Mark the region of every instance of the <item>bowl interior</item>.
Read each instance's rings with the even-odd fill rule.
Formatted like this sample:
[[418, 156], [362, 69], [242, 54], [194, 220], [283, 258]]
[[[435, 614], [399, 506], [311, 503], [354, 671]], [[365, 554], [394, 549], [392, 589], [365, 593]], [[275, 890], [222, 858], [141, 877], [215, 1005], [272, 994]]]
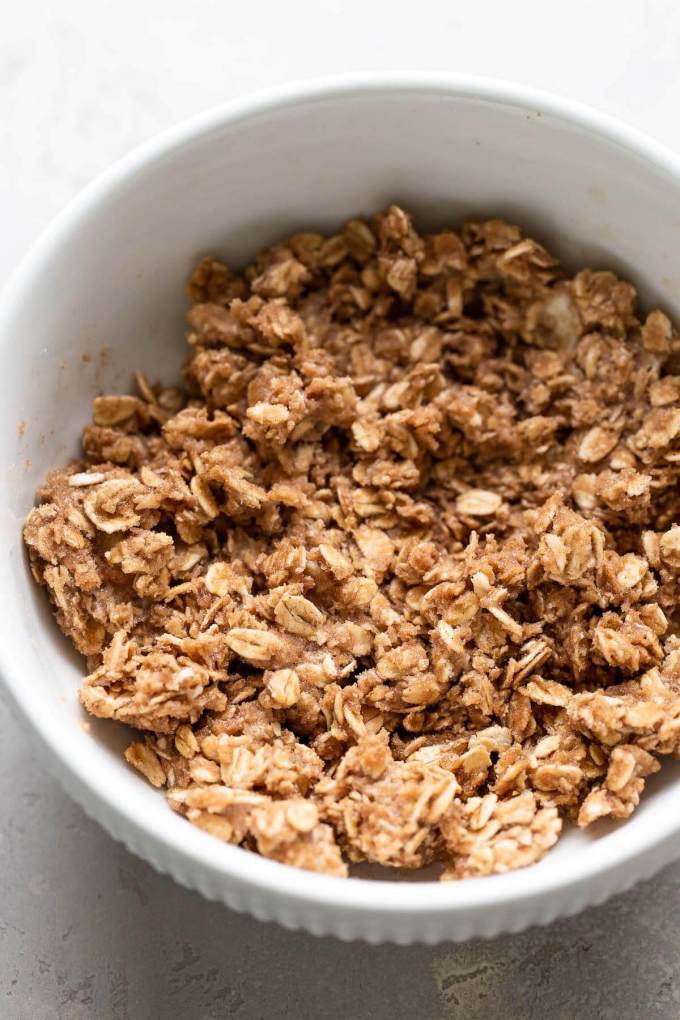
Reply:
[[[91, 720], [88, 732], [75, 695], [84, 665], [57, 631], [44, 597], [31, 580], [20, 538], [21, 523], [46, 472], [74, 455], [95, 394], [130, 390], [133, 371], [140, 368], [151, 380], [176, 381], [184, 355], [184, 285], [188, 270], [200, 255], [212, 252], [239, 266], [265, 244], [301, 229], [331, 229], [346, 218], [396, 202], [414, 211], [422, 227], [454, 225], [467, 215], [504, 216], [524, 225], [573, 267], [614, 268], [637, 284], [644, 304], [662, 304], [672, 315], [680, 313], [679, 183], [672, 173], [616, 140], [543, 108], [434, 87], [331, 92], [288, 105], [254, 106], [246, 114], [206, 120], [201, 131], [179, 133], [170, 146], [161, 144], [113, 172], [56, 225], [9, 289], [0, 316], [0, 376], [4, 384], [0, 454], [6, 494], [0, 509], [0, 590], [6, 681], [56, 750], [121, 810], [134, 801], [147, 819], [148, 828], [168, 831], [179, 841], [207, 839], [170, 813], [163, 799], [127, 768], [119, 753], [127, 738], [119, 726]], [[652, 782], [639, 811], [625, 826], [604, 826], [592, 833], [569, 832], [534, 872], [558, 872], [586, 860], [595, 845], [607, 842], [614, 856], [654, 828], [660, 815], [680, 807], [677, 766], [669, 765]]]

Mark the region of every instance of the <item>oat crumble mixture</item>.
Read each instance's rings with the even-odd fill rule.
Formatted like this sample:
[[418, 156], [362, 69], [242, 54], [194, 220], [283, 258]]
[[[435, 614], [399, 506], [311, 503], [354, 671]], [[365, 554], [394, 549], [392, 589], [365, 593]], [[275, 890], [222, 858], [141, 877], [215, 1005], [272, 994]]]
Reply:
[[420, 237], [407, 212], [393, 206], [370, 221], [352, 220], [335, 236], [302, 233], [261, 253], [241, 275], [209, 256], [191, 274], [186, 390], [160, 389], [138, 376], [138, 396], [100, 395], [82, 439], [82, 460], [50, 474], [23, 529], [34, 576], [48, 591], [59, 625], [88, 662], [79, 697], [88, 712], [138, 729], [125, 757], [156, 787], [165, 787], [170, 806], [206, 832], [287, 864], [343, 877], [349, 860], [413, 869], [439, 861], [445, 880], [484, 875], [532, 864], [556, 843], [565, 819], [585, 827], [600, 817], [627, 818], [661, 755], [680, 756], [680, 497], [680, 334], [660, 310], [638, 319], [633, 287], [608, 272], [585, 270], [570, 278], [541, 245], [503, 221], [467, 222], [459, 229]]

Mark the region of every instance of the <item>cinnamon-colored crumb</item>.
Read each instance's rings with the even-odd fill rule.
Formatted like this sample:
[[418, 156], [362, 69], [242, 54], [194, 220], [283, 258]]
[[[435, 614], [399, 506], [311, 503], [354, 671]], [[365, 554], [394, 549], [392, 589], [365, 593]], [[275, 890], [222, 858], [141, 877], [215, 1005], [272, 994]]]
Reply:
[[606, 271], [584, 270], [569, 278], [546, 250], [511, 225], [494, 219], [420, 237], [406, 212], [394, 206], [368, 222], [353, 220], [333, 237], [302, 233], [265, 251], [241, 275], [206, 257], [191, 274], [186, 388], [163, 390], [138, 375], [138, 395], [101, 395], [83, 434], [83, 459], [48, 476], [23, 530], [36, 580], [47, 588], [60, 626], [89, 662], [80, 697], [89, 712], [139, 729], [125, 756], [153, 785], [166, 788], [171, 807], [207, 832], [288, 864], [344, 876], [349, 860], [412, 868], [441, 861], [446, 880], [503, 871], [535, 862], [556, 842], [565, 818], [584, 826], [603, 816], [628, 817], [661, 756], [680, 753], [680, 642], [675, 635], [680, 597], [680, 335], [662, 311], [638, 318], [633, 287]]

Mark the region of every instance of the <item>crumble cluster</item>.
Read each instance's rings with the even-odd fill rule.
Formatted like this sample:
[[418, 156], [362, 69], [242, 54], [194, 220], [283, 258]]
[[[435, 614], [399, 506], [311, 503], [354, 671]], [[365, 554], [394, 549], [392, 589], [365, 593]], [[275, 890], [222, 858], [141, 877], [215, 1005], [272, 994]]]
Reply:
[[162, 389], [137, 376], [138, 395], [100, 395], [82, 439], [83, 459], [49, 475], [23, 529], [34, 576], [48, 591], [59, 624], [88, 662], [79, 696], [88, 712], [138, 729], [125, 757], [191, 822], [219, 838], [295, 866], [345, 876], [349, 860], [413, 869], [441, 861], [445, 880], [499, 872], [536, 862], [556, 842], [565, 818], [585, 826], [601, 817], [627, 818], [663, 754], [677, 756], [680, 748], [680, 644], [675, 627], [680, 591], [680, 336], [662, 311], [638, 319], [633, 288], [609, 272], [585, 270], [569, 278], [545, 248], [497, 219], [420, 237], [405, 211], [393, 206], [370, 221], [352, 220], [337, 235], [299, 234], [259, 255], [241, 275], [208, 257], [191, 274], [186, 389]]

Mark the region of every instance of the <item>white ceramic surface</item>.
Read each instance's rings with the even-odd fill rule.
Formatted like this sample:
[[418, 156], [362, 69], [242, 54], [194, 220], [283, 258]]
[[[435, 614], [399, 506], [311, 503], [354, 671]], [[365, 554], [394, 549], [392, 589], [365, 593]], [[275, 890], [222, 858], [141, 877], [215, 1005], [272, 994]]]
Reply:
[[176, 379], [183, 352], [183, 281], [195, 257], [209, 250], [238, 265], [262, 245], [293, 229], [331, 228], [347, 217], [397, 200], [415, 211], [422, 226], [452, 224], [467, 214], [500, 214], [522, 222], [571, 264], [617, 268], [637, 282], [643, 299], [680, 316], [680, 160], [640, 134], [591, 111], [513, 85], [423, 74], [344, 78], [282, 89], [208, 113], [148, 144], [107, 172], [62, 214], [15, 273], [0, 301], [0, 377], [4, 381], [0, 459], [6, 488], [0, 506], [0, 674], [21, 716], [35, 732], [48, 766], [86, 810], [127, 846], [184, 884], [242, 911], [314, 932], [397, 942], [459, 940], [548, 922], [624, 889], [680, 854], [680, 790], [678, 766], [670, 764], [650, 783], [641, 807], [626, 824], [585, 833], [569, 832], [539, 865], [514, 874], [442, 885], [423, 881], [340, 880], [294, 870], [218, 842], [184, 822], [120, 757], [125, 735], [114, 725], [94, 721], [87, 730], [75, 695], [82, 666], [53, 625], [45, 599], [31, 582], [20, 540], [20, 524], [46, 471], [76, 451], [74, 439], [89, 416], [89, 400], [96, 392], [128, 388], [134, 367], [167, 381]]

